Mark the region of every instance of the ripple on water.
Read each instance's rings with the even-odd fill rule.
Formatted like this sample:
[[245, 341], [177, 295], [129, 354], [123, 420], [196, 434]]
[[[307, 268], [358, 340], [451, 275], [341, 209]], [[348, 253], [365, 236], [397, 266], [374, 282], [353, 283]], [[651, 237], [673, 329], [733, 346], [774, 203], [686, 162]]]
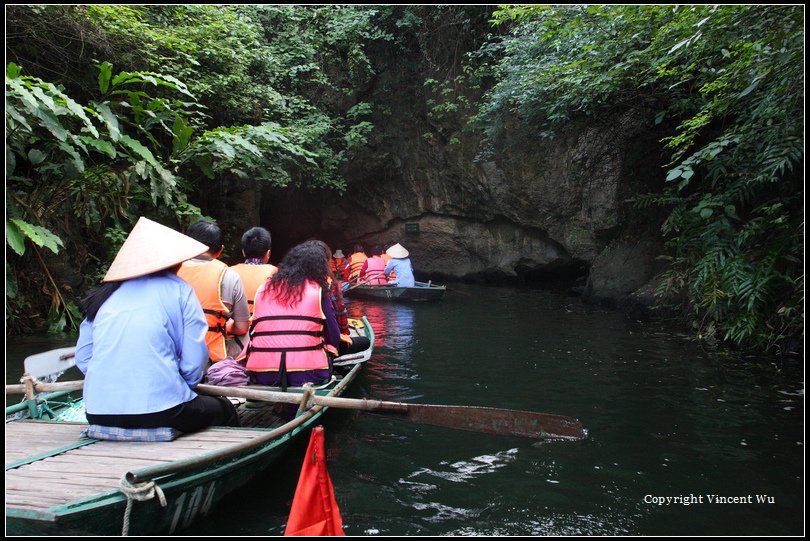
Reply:
[[526, 535], [551, 536], [586, 535], [625, 535], [632, 534], [632, 521], [629, 517], [610, 512], [593, 514], [551, 514], [541, 517], [531, 517], [528, 510], [516, 510], [511, 514], [515, 519], [502, 519], [499, 524], [492, 524], [490, 520], [484, 521], [480, 524], [469, 524], [448, 532], [448, 535], [479, 536], [503, 536]]
[[440, 466], [448, 466], [444, 469], [422, 468], [408, 475], [408, 479], [421, 476], [426, 475], [457, 483], [461, 483], [483, 475], [491, 473], [499, 469], [516, 460], [519, 449], [514, 448], [491, 455], [483, 455], [474, 457], [466, 461], [458, 461], [451, 464], [447, 462], [440, 463]]

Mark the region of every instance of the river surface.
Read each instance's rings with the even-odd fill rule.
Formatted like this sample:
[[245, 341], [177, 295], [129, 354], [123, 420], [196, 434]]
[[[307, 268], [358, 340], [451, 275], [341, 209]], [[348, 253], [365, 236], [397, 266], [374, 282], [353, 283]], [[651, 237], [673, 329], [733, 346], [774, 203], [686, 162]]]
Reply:
[[[537, 289], [452, 285], [443, 301], [412, 304], [350, 300], [350, 317], [368, 316], [377, 336], [377, 349], [347, 396], [422, 403], [475, 405], [546, 412], [575, 417], [586, 427], [589, 436], [583, 441], [542, 443], [520, 438], [486, 435], [415, 424], [385, 416], [334, 410], [324, 417], [330, 474], [347, 535], [433, 535], [801, 535], [804, 531], [804, 388], [801, 374], [782, 372], [769, 357], [749, 358], [707, 351], [689, 337], [657, 324], [634, 322], [621, 312], [582, 304], [577, 298]], [[306, 436], [267, 472], [182, 535], [282, 535], [307, 442]], [[40, 351], [71, 344], [69, 339], [7, 340], [7, 383], [18, 379], [22, 357]]]

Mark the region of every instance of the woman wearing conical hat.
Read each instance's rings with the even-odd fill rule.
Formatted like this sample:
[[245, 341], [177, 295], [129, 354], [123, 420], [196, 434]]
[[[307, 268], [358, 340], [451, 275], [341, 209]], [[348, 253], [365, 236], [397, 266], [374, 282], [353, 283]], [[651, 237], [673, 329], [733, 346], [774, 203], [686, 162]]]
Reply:
[[192, 432], [211, 425], [239, 426], [238, 416], [231, 403], [225, 398], [196, 395], [193, 389], [201, 380], [208, 361], [208, 350], [204, 339], [208, 326], [201, 307], [191, 286], [175, 274], [182, 262], [208, 251], [207, 246], [167, 227], [142, 217], [131, 231], [105, 276], [103, 285], [88, 293], [80, 304], [86, 319], [81, 324], [75, 357], [76, 364], [85, 375], [83, 396], [90, 424], [126, 428], [147, 428], [170, 427], [183, 432]]
[[413, 287], [415, 284], [411, 262], [409, 258], [409, 252], [401, 245], [398, 243], [387, 249], [386, 252], [391, 258], [385, 267], [383, 272], [387, 277], [391, 276], [392, 270], [396, 276], [395, 281], [390, 281], [388, 285], [396, 285], [402, 287]]

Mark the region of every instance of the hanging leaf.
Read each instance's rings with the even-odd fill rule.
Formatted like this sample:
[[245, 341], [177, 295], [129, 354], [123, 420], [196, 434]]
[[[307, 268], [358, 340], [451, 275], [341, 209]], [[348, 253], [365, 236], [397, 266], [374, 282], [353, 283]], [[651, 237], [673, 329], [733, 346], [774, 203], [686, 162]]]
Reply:
[[45, 107], [39, 105], [36, 110], [36, 116], [42, 121], [44, 126], [48, 129], [53, 136], [60, 141], [66, 141], [68, 133], [53, 113]]
[[14, 79], [18, 78], [21, 72], [21, 68], [17, 65], [11, 61], [7, 66], [6, 76], [10, 79]]
[[753, 81], [748, 87], [738, 94], [738, 98], [744, 97], [745, 96], [749, 94], [758, 86], [760, 79], [761, 78], [758, 78], [753, 80]]
[[138, 141], [126, 135], [120, 135], [120, 142], [139, 156], [147, 161], [151, 165], [154, 167], [160, 167], [160, 165], [155, 158], [151, 151], [145, 147]]
[[118, 142], [121, 136], [119, 126], [118, 118], [110, 109], [106, 103], [96, 104], [96, 108], [102, 119], [106, 125], [111, 138], [113, 142]]
[[10, 220], [10, 223], [14, 224], [25, 237], [27, 237], [38, 246], [48, 248], [55, 254], [59, 254], [59, 247], [63, 247], [63, 243], [61, 239], [46, 228], [28, 223], [20, 219], [15, 218]]
[[114, 158], [118, 155], [114, 147], [110, 142], [103, 140], [89, 137], [85, 136], [77, 136], [77, 139], [81, 140], [82, 142], [107, 155], [111, 158]]
[[173, 134], [173, 149], [174, 153], [182, 152], [188, 145], [189, 140], [194, 130], [186, 124], [183, 118], [179, 115], [177, 115], [174, 120], [172, 132]]
[[680, 168], [676, 168], [669, 171], [666, 178], [666, 181], [671, 181], [682, 176], [682, 171]]
[[98, 78], [99, 88], [102, 94], [106, 94], [109, 88], [110, 78], [111, 78], [112, 66], [113, 65], [106, 61], [99, 65], [100, 72]]
[[72, 165], [77, 175], [82, 173], [85, 169], [85, 165], [84, 161], [76, 150], [73, 146], [65, 142], [59, 144], [59, 148], [65, 151], [72, 159], [67, 163]]
[[38, 165], [44, 161], [47, 156], [47, 154], [37, 149], [31, 148], [28, 153], [28, 158], [32, 165]]
[[24, 236], [18, 227], [12, 222], [6, 221], [6, 237], [8, 245], [19, 255], [24, 255], [25, 251]]

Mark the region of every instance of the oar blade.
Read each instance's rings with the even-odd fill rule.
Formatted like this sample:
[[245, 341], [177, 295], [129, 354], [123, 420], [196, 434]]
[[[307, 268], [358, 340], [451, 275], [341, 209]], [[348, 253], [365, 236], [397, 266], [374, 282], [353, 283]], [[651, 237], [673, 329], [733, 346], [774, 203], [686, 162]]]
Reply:
[[38, 379], [63, 372], [75, 365], [75, 347], [67, 347], [49, 351], [42, 353], [29, 356], [24, 361], [24, 368], [25, 372]]
[[580, 422], [573, 418], [559, 415], [525, 411], [484, 407], [413, 404], [408, 404], [407, 418], [414, 422], [488, 434], [523, 437], [541, 440], [582, 440], [585, 436], [585, 432]]

